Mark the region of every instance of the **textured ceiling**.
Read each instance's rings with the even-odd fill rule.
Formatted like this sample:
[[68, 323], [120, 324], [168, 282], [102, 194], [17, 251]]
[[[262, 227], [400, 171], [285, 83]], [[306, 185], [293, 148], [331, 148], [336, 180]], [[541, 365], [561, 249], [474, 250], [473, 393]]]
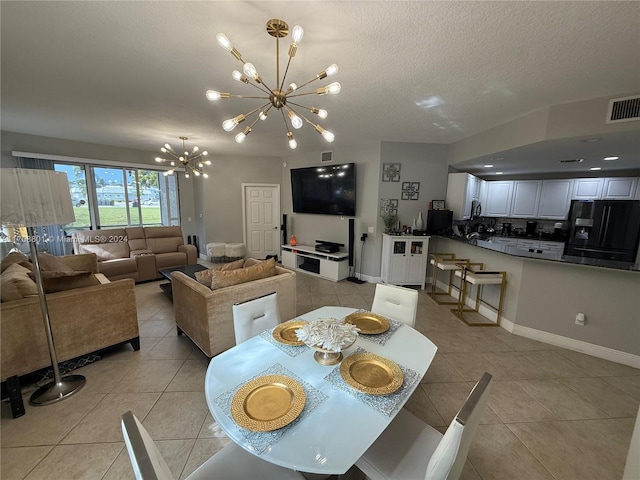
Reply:
[[[339, 96], [305, 97], [305, 103], [327, 109], [330, 117], [320, 123], [337, 136], [333, 148], [369, 140], [450, 143], [548, 106], [638, 90], [640, 82], [640, 2], [343, 2], [19, 2], [1, 1], [1, 121], [3, 130], [153, 151], [183, 134], [214, 155], [289, 155], [282, 118], [272, 113], [265, 122], [258, 122], [244, 144], [238, 145], [221, 127], [221, 121], [259, 106], [258, 100], [234, 99], [213, 104], [204, 98], [207, 88], [254, 96], [256, 89], [231, 80], [231, 71], [242, 65], [216, 44], [215, 34], [223, 31], [247, 61], [253, 62], [269, 86], [275, 83], [275, 40], [265, 32], [265, 22], [272, 17], [303, 26], [306, 31], [286, 80], [302, 83], [334, 62], [341, 68], [337, 76], [315, 84], [324, 85], [335, 79], [343, 85]], [[294, 132], [301, 152], [332, 148], [308, 125]], [[280, 48], [285, 61], [289, 36]]]

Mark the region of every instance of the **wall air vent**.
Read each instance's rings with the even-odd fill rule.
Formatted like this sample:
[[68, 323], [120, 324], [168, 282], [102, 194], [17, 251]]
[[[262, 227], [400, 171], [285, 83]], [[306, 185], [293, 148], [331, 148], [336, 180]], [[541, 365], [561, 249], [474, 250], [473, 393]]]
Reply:
[[606, 123], [615, 123], [640, 120], [640, 95], [627, 97], [610, 100], [607, 114]]
[[333, 151], [324, 151], [322, 152], [321, 153], [321, 162], [324, 163], [332, 162], [333, 160]]
[[563, 163], [581, 163], [585, 160], [582, 158], [578, 159], [569, 159], [561, 160], [558, 162]]

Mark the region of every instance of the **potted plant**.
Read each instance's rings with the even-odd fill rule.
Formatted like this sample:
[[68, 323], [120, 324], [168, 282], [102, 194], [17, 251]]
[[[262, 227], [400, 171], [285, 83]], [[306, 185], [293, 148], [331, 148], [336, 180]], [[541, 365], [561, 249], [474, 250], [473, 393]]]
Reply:
[[380, 215], [383, 220], [385, 227], [385, 233], [389, 233], [390, 232], [392, 228], [396, 226], [398, 221], [398, 215], [390, 212], [391, 211], [385, 211]]

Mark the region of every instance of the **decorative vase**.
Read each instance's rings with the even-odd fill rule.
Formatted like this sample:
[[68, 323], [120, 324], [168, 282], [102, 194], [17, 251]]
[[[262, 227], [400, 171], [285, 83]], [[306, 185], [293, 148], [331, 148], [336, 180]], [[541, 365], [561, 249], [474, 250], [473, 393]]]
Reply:
[[[343, 355], [341, 351], [336, 352], [334, 351], [322, 348], [316, 345], [310, 345], [310, 347], [316, 350], [314, 354], [314, 359], [322, 365], [327, 366], [334, 365], [338, 363], [343, 359]], [[349, 344], [342, 347], [341, 350], [345, 350], [352, 346], [355, 342], [355, 338], [354, 341]]]
[[422, 217], [422, 213], [420, 212], [419, 211], [418, 216], [415, 226], [416, 229], [422, 231], [424, 226], [424, 222]]
[[290, 238], [290, 245], [292, 246], [296, 246], [297, 244], [297, 240], [295, 236], [296, 235], [291, 235]]
[[413, 232], [417, 229], [417, 225], [416, 220], [414, 217], [411, 229], [412, 233]]

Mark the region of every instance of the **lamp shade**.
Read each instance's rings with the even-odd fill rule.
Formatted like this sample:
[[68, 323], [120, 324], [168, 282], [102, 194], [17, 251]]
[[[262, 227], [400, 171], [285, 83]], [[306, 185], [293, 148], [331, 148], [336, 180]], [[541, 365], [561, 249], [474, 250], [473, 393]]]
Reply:
[[2, 168], [0, 172], [0, 220], [3, 225], [10, 226], [22, 226], [33, 227], [51, 225], [62, 225], [74, 222], [75, 217], [66, 173], [49, 170], [19, 169], [12, 169]]

